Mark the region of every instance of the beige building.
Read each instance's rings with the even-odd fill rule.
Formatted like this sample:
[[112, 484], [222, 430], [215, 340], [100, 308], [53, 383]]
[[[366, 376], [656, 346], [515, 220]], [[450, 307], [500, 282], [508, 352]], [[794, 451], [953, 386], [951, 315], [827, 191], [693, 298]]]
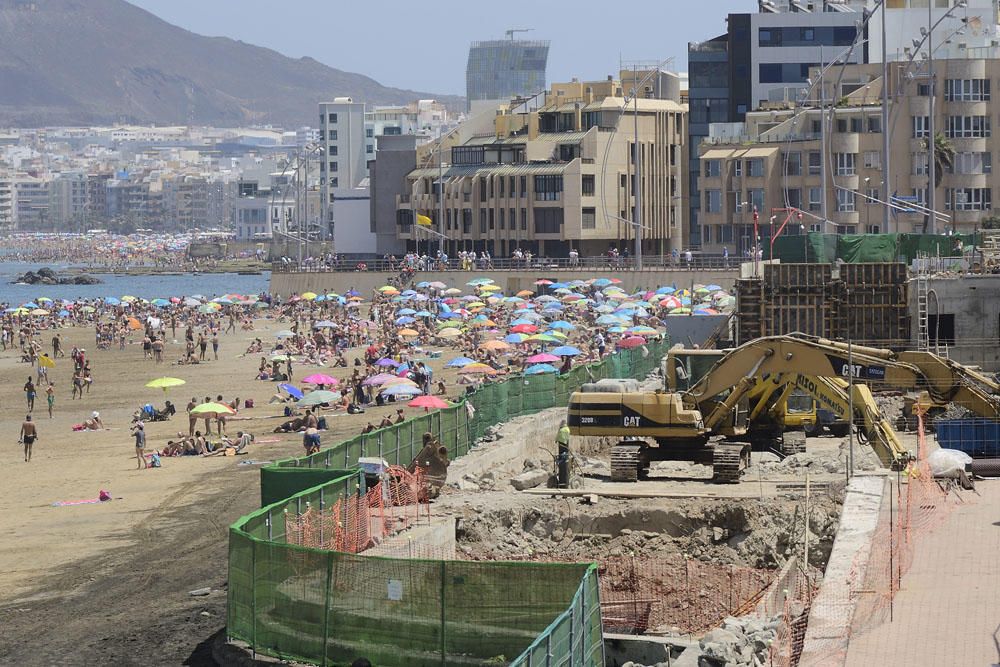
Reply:
[[[852, 65], [827, 76], [831, 81], [815, 85], [810, 101], [794, 109], [779, 105], [747, 114], [746, 123], [713, 125], [708, 138], [699, 146], [703, 248], [710, 251], [743, 251], [753, 245], [755, 207], [758, 213], [758, 231], [764, 246], [769, 242], [771, 217], [778, 226], [796, 209], [783, 234], [816, 231], [846, 233], [922, 232], [931, 229], [926, 215], [908, 204], [928, 205], [929, 78], [899, 62], [890, 64], [889, 171], [884, 170], [880, 64], [867, 65]], [[992, 192], [1000, 186], [992, 167], [992, 157], [1000, 148], [1000, 134], [993, 136], [992, 88], [1000, 85], [1000, 59], [968, 58], [935, 61], [935, 127], [938, 171], [935, 192], [938, 232], [972, 232], [993, 216]], [[888, 228], [884, 223], [884, 201], [893, 201]], [[823, 112], [819, 100], [837, 100], [834, 109]]]
[[[683, 200], [686, 184], [681, 171], [686, 162], [687, 108], [674, 99], [639, 98], [637, 119], [631, 103], [625, 113], [622, 84], [610, 77], [602, 81], [553, 84], [541, 100], [519, 101], [500, 109], [476, 135], [457, 130], [446, 142], [444, 165], [439, 168], [437, 150], [425, 148], [418, 153], [418, 168], [407, 175], [406, 194], [396, 196], [397, 235], [413, 250], [418, 240], [424, 253], [428, 240], [435, 251], [440, 239], [449, 255], [461, 250], [489, 251], [495, 257], [509, 256], [517, 247], [545, 257], [566, 258], [571, 248], [586, 256], [603, 254], [611, 247], [634, 249], [633, 211], [635, 203], [634, 127], [638, 123], [643, 252], [648, 255], [667, 254], [684, 246], [686, 205]], [[444, 237], [424, 231], [413, 224], [418, 213], [435, 221], [431, 229]], [[444, 192], [444, 216], [439, 215], [440, 192]]]

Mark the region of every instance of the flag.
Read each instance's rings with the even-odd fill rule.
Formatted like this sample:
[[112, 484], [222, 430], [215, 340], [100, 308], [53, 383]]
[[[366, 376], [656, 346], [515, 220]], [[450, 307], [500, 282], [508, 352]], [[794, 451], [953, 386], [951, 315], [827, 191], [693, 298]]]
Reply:
[[432, 226], [433, 223], [431, 218], [425, 215], [417, 214], [416, 221], [418, 225], [428, 226]]

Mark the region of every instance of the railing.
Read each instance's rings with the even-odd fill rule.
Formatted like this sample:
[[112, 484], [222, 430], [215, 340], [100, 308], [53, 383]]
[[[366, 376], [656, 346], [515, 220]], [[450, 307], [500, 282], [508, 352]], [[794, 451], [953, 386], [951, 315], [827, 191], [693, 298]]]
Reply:
[[[585, 270], [606, 271], [637, 270], [634, 257], [609, 258], [604, 256], [594, 256], [575, 259], [534, 257], [529, 261], [510, 258], [495, 258], [487, 263], [477, 259], [473, 271], [534, 271], [539, 272]], [[272, 273], [322, 273], [368, 271], [379, 272], [402, 272], [406, 266], [404, 262], [381, 259], [342, 259], [334, 262], [306, 261], [300, 268], [292, 257], [288, 262], [276, 261], [272, 263]], [[675, 259], [672, 255], [643, 255], [643, 271], [678, 270], [703, 271], [707, 270], [738, 271], [740, 260], [731, 256], [727, 259], [719, 254], [698, 254], [693, 255], [690, 261], [685, 260], [683, 255]], [[432, 259], [426, 264], [412, 267], [416, 272], [431, 271], [461, 270], [461, 260], [450, 256], [447, 262]]]

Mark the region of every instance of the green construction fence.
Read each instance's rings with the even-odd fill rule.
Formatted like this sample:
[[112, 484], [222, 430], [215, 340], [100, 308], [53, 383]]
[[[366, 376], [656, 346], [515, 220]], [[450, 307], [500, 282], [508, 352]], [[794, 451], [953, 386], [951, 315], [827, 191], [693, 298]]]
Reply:
[[[935, 257], [959, 257], [965, 249], [977, 246], [981, 241], [977, 234], [938, 235], [901, 233], [879, 234], [827, 234], [811, 232], [805, 235], [779, 237], [774, 241], [773, 256], [785, 263], [833, 263], [839, 260], [848, 263], [873, 263], [901, 261], [909, 264], [920, 255]], [[766, 260], [770, 252], [770, 245], [765, 241], [763, 249]]]
[[550, 374], [512, 377], [502, 382], [486, 384], [448, 408], [437, 410], [373, 432], [359, 435], [308, 456], [281, 460], [261, 469], [261, 505], [265, 506], [337, 477], [352, 468], [360, 457], [376, 456], [396, 465], [408, 465], [421, 448], [423, 434], [430, 431], [446, 446], [452, 459], [464, 455], [490, 427], [517, 417], [553, 407], [566, 406], [570, 395], [585, 383], [608, 378], [642, 378], [656, 368], [670, 346], [669, 338], [648, 341], [647, 346], [618, 351], [599, 362], [577, 367], [562, 375]]
[[599, 667], [604, 661], [597, 572], [595, 565], [505, 562], [476, 562], [380, 558], [303, 547], [285, 542], [285, 520], [314, 506], [320, 509], [357, 492], [358, 472], [353, 472], [268, 506], [240, 519], [230, 528], [227, 636], [246, 643], [253, 651], [281, 659], [325, 665], [347, 665], [362, 655], [377, 665], [389, 667], [444, 665], [478, 666], [511, 664], [523, 667], [566, 665]]

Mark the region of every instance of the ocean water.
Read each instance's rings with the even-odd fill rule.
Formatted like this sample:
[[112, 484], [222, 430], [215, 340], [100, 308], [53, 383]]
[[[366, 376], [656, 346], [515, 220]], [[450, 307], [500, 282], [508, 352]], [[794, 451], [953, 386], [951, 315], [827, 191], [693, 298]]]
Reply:
[[[259, 275], [240, 275], [235, 273], [134, 276], [118, 274], [94, 274], [104, 283], [95, 285], [20, 285], [10, 284], [15, 277], [27, 271], [42, 268], [40, 264], [10, 262], [0, 263], [0, 303], [20, 304], [42, 297], [73, 300], [84, 298], [120, 297], [126, 294], [148, 299], [200, 294], [210, 298], [228, 293], [255, 294], [269, 290], [270, 271]], [[58, 272], [67, 267], [52, 264], [47, 266]]]

